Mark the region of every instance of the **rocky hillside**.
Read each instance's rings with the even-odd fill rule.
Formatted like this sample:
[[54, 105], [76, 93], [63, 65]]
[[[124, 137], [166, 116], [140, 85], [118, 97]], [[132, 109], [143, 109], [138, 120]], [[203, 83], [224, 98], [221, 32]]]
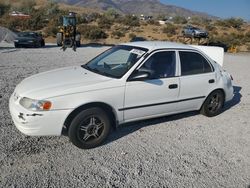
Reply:
[[176, 16], [176, 15], [188, 17], [189, 16], [199, 16], [209, 18], [214, 18], [214, 17], [205, 13], [197, 12], [171, 5], [166, 5], [162, 3], [158, 0], [55, 0], [58, 2], [67, 4], [71, 5], [80, 6], [97, 9], [106, 10], [109, 8], [113, 8], [114, 9], [120, 13], [129, 14], [138, 14], [153, 15], [157, 15], [162, 14], [170, 16]]

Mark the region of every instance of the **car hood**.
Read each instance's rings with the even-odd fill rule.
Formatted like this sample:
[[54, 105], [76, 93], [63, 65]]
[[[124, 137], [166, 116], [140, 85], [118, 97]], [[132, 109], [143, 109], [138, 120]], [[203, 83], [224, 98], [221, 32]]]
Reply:
[[[64, 95], [73, 93], [78, 92], [84, 92], [92, 90], [99, 88], [107, 87], [103, 83], [114, 79], [107, 77], [89, 71], [79, 66], [74, 67], [67, 67], [46, 72], [34, 75], [25, 79], [16, 87], [15, 92], [18, 95], [22, 97], [28, 97], [34, 99], [44, 99]], [[102, 87], [96, 86], [98, 85], [102, 85]]]

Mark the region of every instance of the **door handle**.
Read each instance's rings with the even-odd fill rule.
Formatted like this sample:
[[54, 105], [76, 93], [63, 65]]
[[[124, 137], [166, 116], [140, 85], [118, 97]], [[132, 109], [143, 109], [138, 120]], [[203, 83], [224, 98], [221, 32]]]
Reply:
[[215, 83], [215, 80], [214, 79], [210, 79], [208, 82], [210, 83], [208, 84]]
[[170, 86], [169, 84], [169, 89], [174, 89], [178, 88], [178, 85], [176, 84], [171, 84]]

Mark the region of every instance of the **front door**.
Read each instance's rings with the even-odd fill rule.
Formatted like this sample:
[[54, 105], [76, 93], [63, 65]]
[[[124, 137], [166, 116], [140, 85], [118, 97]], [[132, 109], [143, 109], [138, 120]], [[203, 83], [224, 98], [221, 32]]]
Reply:
[[145, 80], [141, 81], [128, 81], [126, 84], [124, 106], [124, 108], [119, 110], [124, 111], [124, 120], [127, 121], [137, 120], [138, 119], [163, 115], [167, 114], [174, 113], [176, 109], [176, 105], [175, 101], [177, 101], [179, 93], [179, 77], [176, 77], [176, 51], [159, 51], [154, 53], [149, 57], [147, 59], [139, 69], [146, 69], [151, 71], [150, 77]]

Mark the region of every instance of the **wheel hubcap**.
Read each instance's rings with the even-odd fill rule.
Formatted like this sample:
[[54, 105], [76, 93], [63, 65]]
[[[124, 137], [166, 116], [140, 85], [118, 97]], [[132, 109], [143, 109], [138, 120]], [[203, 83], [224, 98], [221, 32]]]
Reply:
[[104, 128], [104, 124], [101, 119], [95, 116], [89, 116], [91, 117], [87, 117], [80, 126], [79, 131], [79, 137], [82, 141], [86, 142], [87, 141], [91, 141], [91, 140], [99, 138], [102, 133]]
[[216, 94], [212, 96], [208, 105], [208, 110], [212, 112], [214, 112], [218, 110], [220, 106], [220, 96], [217, 94]]

